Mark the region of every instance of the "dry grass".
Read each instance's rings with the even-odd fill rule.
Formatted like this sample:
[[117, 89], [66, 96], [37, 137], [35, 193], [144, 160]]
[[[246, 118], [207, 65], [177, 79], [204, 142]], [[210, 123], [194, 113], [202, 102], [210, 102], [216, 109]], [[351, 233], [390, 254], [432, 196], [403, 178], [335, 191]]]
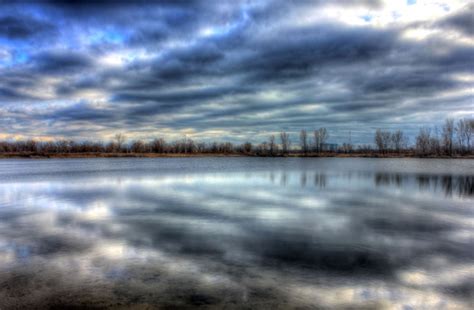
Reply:
[[181, 154], [169, 154], [147, 153], [53, 153], [45, 154], [22, 152], [20, 153], [0, 153], [0, 158], [154, 158], [197, 157], [235, 157], [244, 156], [246, 155], [234, 154], [215, 154], [203, 153]]
[[[39, 153], [22, 152], [18, 153], [0, 153], [0, 159], [5, 158], [35, 158], [39, 159], [54, 158], [176, 158], [199, 157], [254, 157], [259, 156], [254, 154], [241, 154], [235, 153], [231, 154], [221, 153], [198, 153], [178, 154], [170, 153], [166, 154], [148, 153], [53, 153], [47, 154]], [[341, 153], [324, 152], [322, 153], [310, 153], [306, 154], [296, 153], [291, 153], [283, 157], [321, 157], [325, 158], [329, 157], [348, 158], [418, 158], [420, 156], [412, 152], [398, 153], [388, 153], [384, 154], [365, 152]], [[451, 157], [447, 156], [425, 156], [422, 158], [463, 158], [474, 159], [474, 155], [456, 155]], [[282, 157], [281, 154], [275, 157]]]

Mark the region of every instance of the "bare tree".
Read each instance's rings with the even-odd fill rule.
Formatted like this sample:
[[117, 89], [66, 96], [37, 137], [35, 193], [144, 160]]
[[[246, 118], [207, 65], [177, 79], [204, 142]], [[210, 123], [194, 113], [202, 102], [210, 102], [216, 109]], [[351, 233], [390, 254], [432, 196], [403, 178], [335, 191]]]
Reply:
[[443, 144], [444, 150], [446, 154], [452, 156], [453, 154], [453, 150], [454, 130], [454, 120], [452, 119], [446, 119], [445, 123], [442, 130]]
[[430, 138], [431, 132], [429, 128], [421, 128], [416, 138], [416, 150], [419, 155], [426, 155], [429, 153], [430, 149]]
[[470, 119], [467, 121], [466, 130], [466, 137], [467, 151], [469, 154], [472, 150], [473, 146], [473, 141], [472, 136], [474, 133], [474, 119]]
[[141, 153], [145, 152], [145, 145], [143, 141], [141, 140], [137, 140], [133, 142], [131, 146], [131, 151], [134, 153]]
[[273, 135], [271, 135], [269, 139], [268, 148], [269, 148], [269, 152], [271, 156], [274, 156], [277, 150], [277, 147], [275, 141], [275, 136]]
[[313, 134], [314, 136], [314, 148], [318, 153], [322, 150], [320, 149], [321, 145], [320, 134], [319, 130], [315, 130]]
[[114, 136], [114, 139], [116, 143], [117, 150], [119, 153], [122, 149], [122, 147], [125, 142], [126, 138], [124, 134], [120, 133], [119, 133]]
[[257, 153], [262, 156], [267, 156], [269, 152], [268, 142], [264, 142], [259, 145], [258, 145], [257, 149]]
[[252, 151], [252, 143], [248, 142], [246, 142], [242, 145], [242, 149], [244, 153], [250, 154]]
[[25, 147], [26, 151], [31, 152], [37, 152], [38, 147], [38, 143], [34, 140], [31, 139], [26, 142]]
[[233, 145], [231, 143], [227, 142], [225, 143], [218, 143], [217, 146], [217, 153], [232, 153], [233, 151]]
[[185, 155], [187, 152], [187, 148], [188, 150], [187, 145], [187, 136], [185, 133], [184, 138], [184, 139], [182, 143], [182, 148], [184, 148], [184, 151]]
[[185, 153], [195, 153], [197, 148], [195, 143], [192, 139], [188, 139], [186, 140], [185, 149]]
[[383, 131], [382, 134], [382, 139], [384, 147], [384, 150], [389, 150], [391, 146], [391, 133], [388, 131]]
[[285, 132], [281, 132], [280, 135], [281, 144], [282, 148], [282, 154], [284, 155], [288, 154], [290, 147], [290, 139], [289, 134]]
[[383, 152], [384, 148], [382, 135], [382, 131], [381, 129], [377, 129], [375, 133], [374, 141], [377, 147], [380, 152]]
[[458, 142], [459, 150], [461, 153], [464, 153], [466, 140], [464, 134], [466, 125], [463, 119], [460, 119], [456, 124], [455, 130], [457, 137]]
[[385, 153], [389, 148], [391, 139], [391, 135], [389, 131], [384, 131], [380, 129], [376, 129], [374, 140], [377, 147], [380, 152]]
[[346, 148], [345, 152], [347, 153], [351, 153], [353, 149], [352, 138], [352, 133], [353, 132], [349, 131], [349, 139], [347, 144], [346, 142], [345, 150]]
[[150, 150], [155, 153], [164, 153], [165, 149], [165, 140], [162, 138], [155, 138], [150, 144]]
[[302, 129], [300, 133], [300, 143], [301, 149], [304, 154], [307, 154], [308, 150], [308, 143], [307, 134], [306, 130]]
[[56, 141], [56, 146], [55, 151], [58, 153], [68, 153], [69, 147], [69, 142], [66, 140], [62, 139], [58, 141]]
[[457, 135], [459, 146], [461, 153], [470, 153], [472, 134], [474, 130], [474, 120], [461, 119], [457, 122], [455, 130]]
[[321, 152], [329, 136], [328, 132], [326, 128], [322, 127], [317, 130], [314, 131], [314, 141], [315, 149], [319, 152]]
[[207, 151], [206, 144], [207, 143], [201, 142], [200, 142], [196, 144], [197, 152], [200, 153], [205, 153]]
[[429, 144], [429, 150], [428, 148], [427, 152], [433, 155], [440, 155], [442, 152], [441, 144], [439, 136], [439, 132], [438, 127], [435, 126], [433, 131], [430, 131]]
[[408, 139], [401, 130], [398, 130], [391, 134], [391, 140], [394, 150], [399, 153], [402, 149], [406, 148], [406, 147], [408, 143]]
[[351, 153], [353, 149], [353, 147], [351, 143], [348, 143], [344, 142], [341, 147], [341, 150], [345, 153]]
[[320, 146], [320, 150], [323, 150], [323, 148], [327, 141], [329, 137], [329, 134], [326, 128], [323, 127], [319, 129]]

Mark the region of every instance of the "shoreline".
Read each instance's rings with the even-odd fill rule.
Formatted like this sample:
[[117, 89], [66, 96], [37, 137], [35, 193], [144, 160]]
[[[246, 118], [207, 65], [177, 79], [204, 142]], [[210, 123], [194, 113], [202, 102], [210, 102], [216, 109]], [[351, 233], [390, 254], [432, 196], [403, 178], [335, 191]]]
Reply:
[[400, 154], [396, 153], [381, 154], [365, 153], [319, 153], [302, 154], [296, 153], [284, 155], [280, 154], [272, 156], [268, 155], [246, 154], [204, 153], [181, 154], [169, 153], [165, 154], [157, 153], [53, 153], [49, 154], [27, 153], [0, 153], [0, 159], [59, 159], [112, 158], [182, 158], [205, 157], [247, 157], [276, 158], [284, 157], [293, 158], [328, 158], [332, 157], [339, 158], [408, 158], [441, 159], [474, 159], [474, 154], [461, 156], [460, 155], [450, 156], [432, 156], [434, 155], [420, 156], [415, 154], [409, 153]]

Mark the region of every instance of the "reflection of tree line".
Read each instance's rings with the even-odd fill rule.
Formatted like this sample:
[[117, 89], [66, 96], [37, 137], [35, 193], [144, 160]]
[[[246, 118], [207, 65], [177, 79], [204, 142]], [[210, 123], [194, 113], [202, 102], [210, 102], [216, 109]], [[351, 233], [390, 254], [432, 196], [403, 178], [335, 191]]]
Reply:
[[[299, 183], [301, 187], [311, 186], [312, 185], [319, 188], [326, 188], [327, 179], [326, 174], [322, 173], [316, 173], [312, 176], [306, 172], [302, 172], [299, 177]], [[283, 186], [287, 185], [290, 178], [288, 173], [282, 172], [278, 178], [275, 173], [271, 172], [269, 178], [272, 184], [278, 183]]]
[[470, 196], [474, 195], [474, 176], [462, 175], [430, 175], [418, 174], [413, 177], [409, 175], [405, 175], [394, 173], [376, 173], [374, 177], [376, 186], [396, 185], [397, 187], [401, 187], [403, 183], [410, 179], [414, 179], [418, 185], [420, 190], [429, 190], [431, 189], [436, 190], [440, 187], [448, 197], [454, 194], [460, 196]]
[[[365, 173], [349, 172], [333, 177], [342, 177], [349, 180], [353, 177], [367, 179], [373, 176], [376, 186], [392, 186], [401, 187], [405, 184], [413, 180], [417, 183], [419, 189], [424, 191], [431, 190], [436, 191], [441, 188], [447, 196], [457, 195], [460, 196], [474, 196], [474, 176], [464, 175], [430, 175], [420, 174], [414, 175], [395, 173]], [[325, 173], [319, 172], [314, 173], [302, 172], [299, 175], [299, 185], [302, 187], [313, 186], [321, 189], [326, 188], [328, 177]], [[294, 178], [294, 173], [282, 172], [278, 174], [271, 172], [269, 178], [272, 184], [278, 184], [284, 186], [288, 185], [291, 174]]]
[[[312, 179], [313, 181], [313, 185], [316, 187], [321, 188], [325, 188], [326, 186], [326, 175], [322, 173], [315, 173]], [[300, 183], [301, 187], [306, 187], [311, 177], [310, 178], [306, 172], [302, 172], [300, 178]]]

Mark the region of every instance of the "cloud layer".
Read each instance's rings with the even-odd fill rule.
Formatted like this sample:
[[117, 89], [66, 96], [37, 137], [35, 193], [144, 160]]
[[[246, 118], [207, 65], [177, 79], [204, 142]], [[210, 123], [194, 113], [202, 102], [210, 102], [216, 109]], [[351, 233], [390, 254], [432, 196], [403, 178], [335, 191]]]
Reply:
[[0, 27], [0, 138], [29, 137], [63, 137], [81, 139], [107, 139], [117, 132], [129, 132], [129, 137], [147, 139], [158, 135], [174, 140], [185, 134], [203, 140], [221, 139], [260, 142], [273, 132], [285, 130], [295, 135], [302, 128], [311, 129], [324, 126], [331, 131], [331, 140], [341, 143], [347, 140], [351, 131], [354, 143], [370, 143], [375, 128], [402, 128], [411, 136], [419, 126], [438, 124], [446, 117], [473, 117], [472, 91], [474, 76], [473, 6], [466, 1], [433, 2], [429, 1], [303, 1], [295, 2], [263, 0], [258, 2], [236, 1], [211, 2], [197, 1], [160, 1], [151, 5], [140, 1], [128, 4], [100, 1], [92, 5], [78, 2], [49, 1], [13, 5], [1, 2]]

